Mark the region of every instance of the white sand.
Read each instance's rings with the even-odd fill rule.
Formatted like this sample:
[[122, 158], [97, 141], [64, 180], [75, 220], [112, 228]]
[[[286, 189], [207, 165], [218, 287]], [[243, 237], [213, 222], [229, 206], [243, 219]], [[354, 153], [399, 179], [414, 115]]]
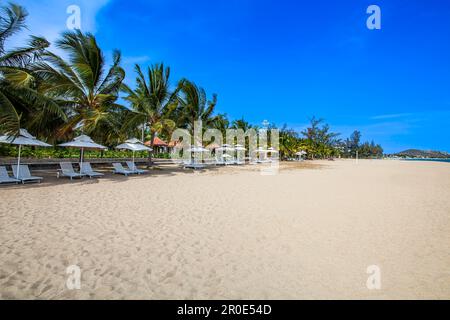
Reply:
[[[68, 298], [109, 299], [113, 298], [138, 299], [238, 299], [395, 298], [450, 298], [450, 163], [383, 161], [361, 161], [358, 166], [351, 161], [324, 162], [321, 169], [285, 169], [275, 176], [261, 176], [256, 167], [228, 168], [201, 173], [160, 171], [147, 176], [130, 178], [111, 176], [101, 180], [87, 180], [71, 183], [65, 180], [57, 183], [49, 178], [42, 186], [0, 187], [0, 295], [2, 299], [21, 298], [63, 299]], [[66, 285], [66, 268], [73, 264], [80, 266], [82, 273], [81, 290], [67, 290]], [[381, 290], [368, 290], [366, 285], [368, 265], [378, 265], [381, 269]]]

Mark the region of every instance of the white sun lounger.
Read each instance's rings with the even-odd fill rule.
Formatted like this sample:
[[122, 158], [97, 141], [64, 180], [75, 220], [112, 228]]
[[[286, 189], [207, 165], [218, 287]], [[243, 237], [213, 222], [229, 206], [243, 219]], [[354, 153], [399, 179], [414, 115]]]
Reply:
[[220, 165], [225, 165], [225, 162], [221, 159], [217, 159], [216, 157], [215, 162], [215, 164], [219, 166]]
[[81, 178], [85, 175], [74, 171], [74, 169], [71, 162], [60, 162], [60, 171], [57, 176], [59, 179], [60, 173], [62, 176], [69, 177], [71, 181], [74, 178]]
[[82, 162], [84, 163], [80, 164], [81, 168], [80, 172], [84, 175], [91, 177], [89, 178], [103, 177], [104, 175], [103, 173], [97, 172], [93, 170], [91, 164], [88, 162]]
[[29, 169], [28, 165], [20, 165], [20, 169], [19, 174], [20, 176], [17, 175], [18, 168], [17, 165], [12, 165], [13, 173], [15, 178], [20, 180], [23, 184], [26, 182], [38, 182], [40, 183], [43, 178], [41, 177], [32, 176]]
[[184, 163], [184, 168], [187, 169], [187, 168], [192, 169], [202, 169], [206, 168], [206, 165], [202, 163], [190, 162], [188, 163]]
[[122, 174], [126, 176], [131, 175], [129, 174], [134, 174], [135, 172], [128, 170], [123, 167], [121, 163], [113, 163], [113, 174]]
[[135, 163], [131, 161], [127, 161], [126, 163], [130, 171], [132, 171], [138, 174], [148, 173], [150, 171], [146, 170], [145, 170], [137, 168], [136, 164]]
[[0, 166], [0, 184], [5, 183], [16, 183], [16, 184], [20, 182], [20, 180], [13, 178], [10, 177], [7, 171], [5, 166]]

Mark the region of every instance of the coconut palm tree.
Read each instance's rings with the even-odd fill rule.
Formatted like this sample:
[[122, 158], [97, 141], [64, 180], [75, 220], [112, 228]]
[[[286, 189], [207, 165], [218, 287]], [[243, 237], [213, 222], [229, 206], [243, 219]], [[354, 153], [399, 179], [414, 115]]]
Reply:
[[62, 37], [56, 42], [56, 46], [68, 54], [68, 61], [50, 52], [45, 52], [44, 57], [45, 61], [37, 62], [33, 68], [34, 73], [41, 81], [40, 90], [53, 99], [65, 110], [68, 116], [68, 121], [59, 128], [58, 137], [69, 136], [77, 129], [96, 138], [106, 144], [111, 145], [119, 140], [121, 123], [126, 108], [116, 103], [121, 85], [126, 73], [120, 65], [121, 55], [119, 51], [114, 51], [112, 65], [106, 68], [104, 56], [93, 35], [77, 30], [63, 33]]
[[[29, 127], [41, 117], [56, 118], [65, 121], [65, 115], [61, 108], [51, 99], [42, 94], [38, 89], [38, 80], [30, 69], [33, 64], [40, 59], [49, 44], [44, 38], [36, 37], [32, 37], [27, 45], [21, 48], [8, 51], [5, 47], [6, 40], [26, 27], [25, 22], [27, 15], [27, 11], [22, 7], [14, 4], [10, 4], [0, 8], [1, 13], [0, 18], [0, 131], [12, 133], [17, 133], [20, 127]], [[31, 130], [36, 133], [37, 130]]]
[[227, 114], [217, 114], [212, 120], [212, 127], [221, 131], [221, 132], [225, 137], [226, 133], [226, 130], [230, 128], [230, 122], [228, 119]]
[[254, 128], [253, 126], [242, 117], [241, 119], [235, 120], [232, 123], [232, 128], [235, 129], [241, 129], [245, 132], [246, 132], [250, 129]]
[[215, 118], [212, 116], [217, 102], [217, 95], [213, 93], [212, 99], [208, 101], [206, 97], [206, 93], [204, 89], [198, 86], [194, 83], [185, 79], [181, 81], [181, 105], [182, 111], [180, 115], [180, 119], [186, 129], [193, 135], [194, 131], [194, 123], [197, 121], [202, 121], [204, 128], [212, 126]]
[[[169, 81], [170, 75], [170, 68], [160, 64], [156, 64], [148, 68], [147, 73], [148, 81], [138, 64], [134, 67], [137, 74], [136, 83], [136, 88], [133, 90], [123, 83], [122, 90], [126, 95], [124, 99], [130, 103], [131, 109], [125, 122], [124, 129], [128, 130], [139, 127], [147, 128], [150, 134], [150, 145], [152, 148], [155, 135], [164, 131], [169, 132], [175, 128], [176, 124], [171, 118], [172, 112], [176, 109], [179, 104], [178, 94], [182, 85], [180, 84], [173, 90], [171, 90]], [[149, 167], [152, 163], [151, 154], [149, 151]]]

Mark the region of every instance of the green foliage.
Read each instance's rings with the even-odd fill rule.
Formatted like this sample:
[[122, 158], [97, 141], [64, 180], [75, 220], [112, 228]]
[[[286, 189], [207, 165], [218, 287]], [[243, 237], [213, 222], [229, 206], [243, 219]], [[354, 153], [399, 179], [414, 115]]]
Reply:
[[304, 143], [304, 150], [308, 153], [308, 157], [312, 159], [319, 158], [326, 158], [334, 156], [338, 154], [336, 147], [338, 141], [337, 139], [338, 133], [334, 133], [330, 131], [330, 126], [324, 122], [324, 120], [313, 117], [310, 121], [310, 125], [307, 129], [302, 132], [302, 134], [305, 138]]
[[[78, 149], [57, 147], [51, 148], [38, 148], [26, 146], [22, 146], [21, 156], [25, 158], [48, 159], [78, 158], [80, 155], [80, 150]], [[84, 151], [84, 157], [88, 159], [101, 158], [132, 158], [132, 151], [109, 149], [105, 151], [87, 150]], [[12, 157], [14, 158], [18, 156], [18, 147], [4, 144], [0, 144], [0, 157]], [[135, 158], [147, 158], [147, 152], [135, 152]], [[161, 153], [154, 156], [158, 158], [169, 158], [169, 153]]]
[[137, 128], [145, 125], [147, 131], [145, 136], [149, 135], [149, 140], [153, 146], [153, 138], [157, 132], [169, 135], [176, 125], [171, 116], [173, 111], [174, 112], [178, 105], [178, 94], [180, 90], [180, 84], [175, 90], [171, 90], [169, 81], [170, 75], [170, 67], [164, 67], [164, 64], [157, 64], [148, 68], [146, 78], [139, 65], [134, 66], [137, 74], [136, 83], [136, 89], [133, 90], [123, 83], [121, 89], [126, 95], [124, 98], [131, 105], [131, 110], [127, 111], [122, 131], [130, 133]]
[[189, 80], [185, 79], [181, 81], [181, 88], [180, 107], [182, 111], [179, 114], [178, 122], [181, 127], [185, 127], [192, 135], [194, 128], [194, 122], [201, 120], [204, 127], [209, 127], [212, 125], [215, 118], [212, 116], [217, 102], [217, 95], [213, 93], [212, 99], [207, 101], [207, 99], [205, 90]]
[[36, 77], [31, 68], [41, 57], [50, 44], [44, 38], [32, 37], [25, 47], [12, 50], [6, 50], [5, 44], [9, 38], [24, 29], [27, 12], [23, 7], [12, 4], [0, 8], [1, 13], [0, 18], [0, 133], [7, 133], [16, 134], [21, 126], [41, 117], [53, 117], [58, 116], [65, 120], [65, 114], [55, 101], [45, 95], [38, 90], [39, 81]]
[[296, 131], [292, 129], [288, 129], [285, 124], [281, 130], [280, 129], [279, 136], [279, 146], [280, 158], [283, 159], [295, 158], [297, 156], [294, 154], [301, 150], [304, 146], [303, 140], [299, 136], [299, 135]]

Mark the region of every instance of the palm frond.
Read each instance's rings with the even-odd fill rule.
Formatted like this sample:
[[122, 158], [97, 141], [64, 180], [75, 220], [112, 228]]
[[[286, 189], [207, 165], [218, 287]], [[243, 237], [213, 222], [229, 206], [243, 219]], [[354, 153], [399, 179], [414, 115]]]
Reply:
[[10, 100], [3, 94], [0, 89], [0, 132], [12, 134], [18, 134], [20, 127], [20, 117]]
[[18, 32], [25, 27], [25, 21], [28, 14], [24, 7], [14, 4], [10, 3], [9, 5], [1, 8], [0, 23], [0, 53], [3, 54], [5, 50], [4, 49], [4, 44], [7, 39], [8, 38]]

